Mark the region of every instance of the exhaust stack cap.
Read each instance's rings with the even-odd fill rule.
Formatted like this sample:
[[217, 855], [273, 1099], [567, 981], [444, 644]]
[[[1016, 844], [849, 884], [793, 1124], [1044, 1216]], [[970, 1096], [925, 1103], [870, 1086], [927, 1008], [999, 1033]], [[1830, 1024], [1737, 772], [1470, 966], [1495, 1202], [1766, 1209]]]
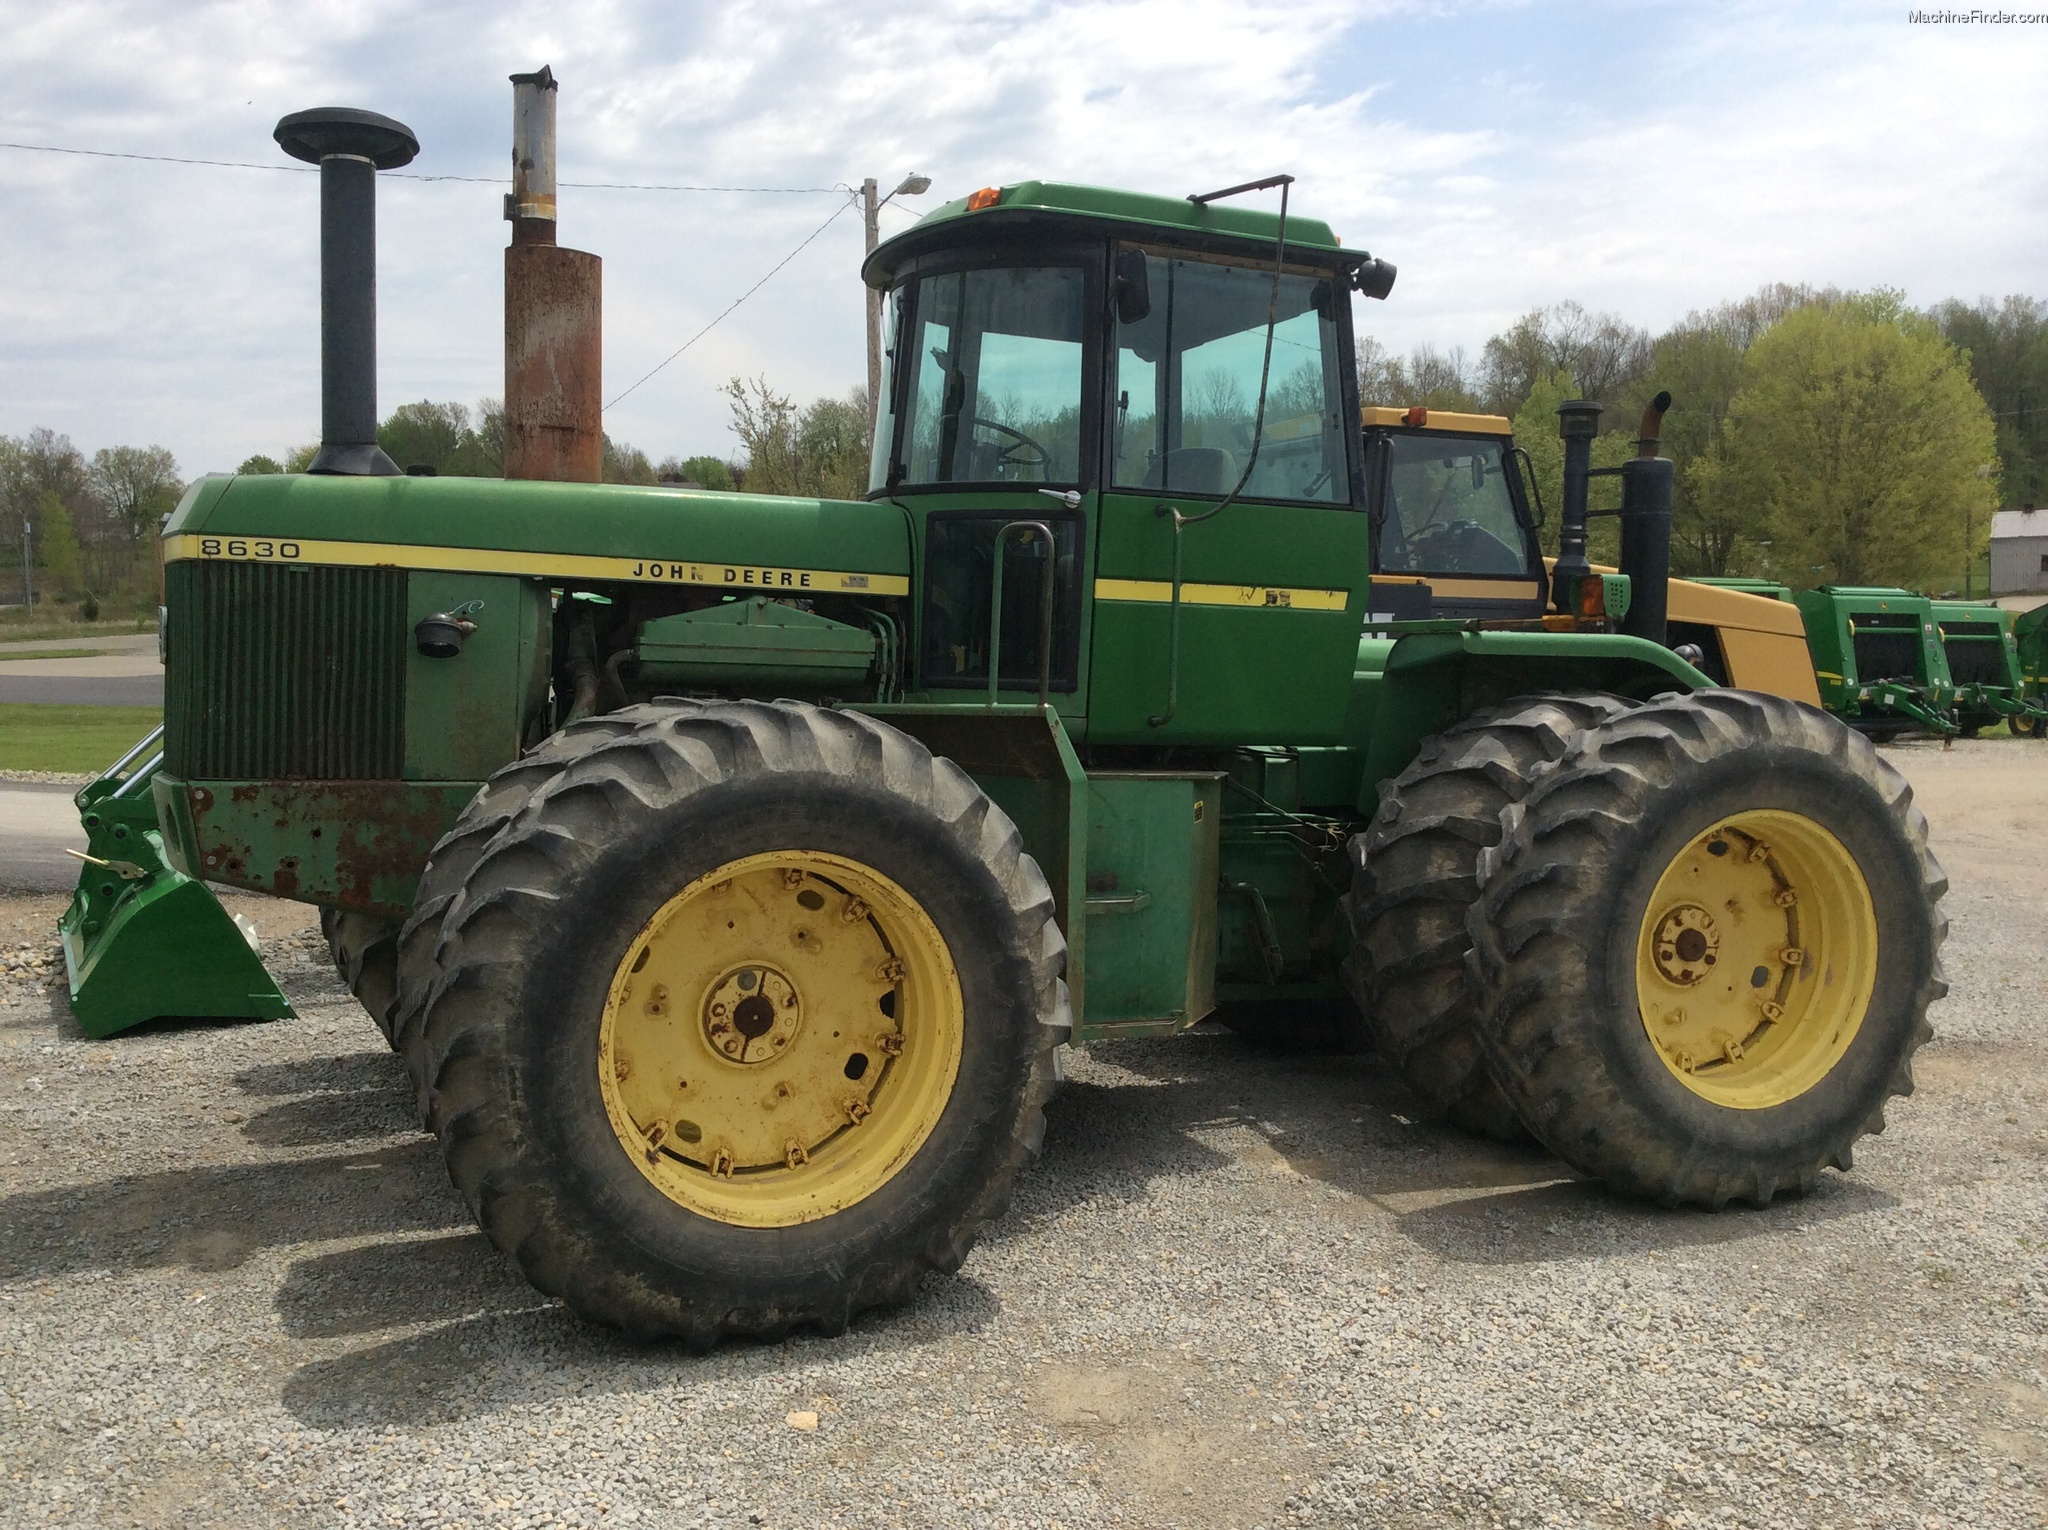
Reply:
[[376, 351], [375, 172], [409, 164], [420, 150], [417, 138], [407, 126], [379, 114], [355, 108], [325, 107], [290, 114], [279, 120], [272, 135], [286, 154], [321, 167], [322, 444], [308, 472], [355, 476], [398, 476], [401, 470], [377, 444]]
[[397, 169], [411, 162], [419, 152], [419, 141], [409, 128], [391, 118], [365, 110], [341, 107], [324, 107], [293, 113], [280, 119], [272, 136], [288, 155], [315, 165], [332, 156], [346, 156], [368, 160], [377, 170]]

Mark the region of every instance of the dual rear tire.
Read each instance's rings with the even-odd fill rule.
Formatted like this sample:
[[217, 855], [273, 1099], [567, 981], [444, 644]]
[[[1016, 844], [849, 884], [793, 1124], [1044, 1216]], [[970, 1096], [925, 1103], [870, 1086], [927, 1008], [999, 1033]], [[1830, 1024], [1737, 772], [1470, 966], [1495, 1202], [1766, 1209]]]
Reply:
[[1948, 882], [1927, 848], [1927, 826], [1904, 779], [1864, 739], [1817, 709], [1757, 692], [1711, 691], [1666, 698], [1589, 731], [1502, 816], [1502, 839], [1481, 857], [1478, 897], [1468, 913], [1480, 1040], [1489, 1072], [1529, 1131], [1572, 1167], [1621, 1191], [1671, 1205], [1767, 1204], [1778, 1192], [1808, 1190], [1826, 1167], [1849, 1168], [1857, 1139], [1883, 1129], [1888, 1098], [1912, 1093], [1912, 1055], [1932, 1034], [1926, 1011], [1946, 990], [1938, 954], [1948, 926], [1938, 904]]
[[1376, 1047], [1458, 1125], [1505, 1139], [1525, 1129], [1579, 1172], [1665, 1204], [1767, 1203], [1778, 1191], [1809, 1189], [1825, 1166], [1849, 1167], [1857, 1138], [1883, 1128], [1886, 1099], [1912, 1091], [1911, 1055], [1931, 1034], [1925, 1011], [1945, 990], [1937, 954], [1947, 926], [1938, 905], [1946, 885], [1905, 782], [1863, 738], [1818, 710], [1754, 692], [1709, 691], [1635, 707], [1597, 696], [1536, 697], [1475, 716], [1426, 744], [1353, 847], [1356, 877], [1345, 906], [1355, 939], [1346, 972]]

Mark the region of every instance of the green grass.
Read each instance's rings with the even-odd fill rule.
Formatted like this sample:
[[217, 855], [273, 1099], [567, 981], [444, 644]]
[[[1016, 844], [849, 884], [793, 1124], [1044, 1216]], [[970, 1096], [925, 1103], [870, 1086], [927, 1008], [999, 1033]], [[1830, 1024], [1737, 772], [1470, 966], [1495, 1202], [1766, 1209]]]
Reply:
[[48, 659], [62, 659], [105, 656], [109, 650], [93, 648], [62, 648], [58, 649], [35, 649], [19, 652], [0, 651], [0, 662]]
[[39, 704], [0, 704], [0, 769], [77, 773], [95, 772], [111, 764], [162, 721], [161, 709], [142, 707], [78, 706]]
[[156, 616], [152, 615], [90, 623], [78, 621], [41, 621], [32, 624], [15, 615], [12, 619], [0, 617], [0, 644], [56, 639], [80, 639], [151, 632], [156, 631]]

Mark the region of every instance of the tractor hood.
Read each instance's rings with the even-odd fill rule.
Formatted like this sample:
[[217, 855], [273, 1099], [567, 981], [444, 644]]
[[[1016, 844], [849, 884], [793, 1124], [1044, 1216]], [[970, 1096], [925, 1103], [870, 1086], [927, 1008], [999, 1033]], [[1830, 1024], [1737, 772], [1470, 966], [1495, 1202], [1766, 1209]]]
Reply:
[[561, 580], [626, 580], [785, 593], [909, 594], [910, 550], [905, 513], [892, 503], [817, 500], [654, 487], [462, 478], [253, 475], [207, 477], [189, 490], [164, 531], [164, 558], [519, 574]]

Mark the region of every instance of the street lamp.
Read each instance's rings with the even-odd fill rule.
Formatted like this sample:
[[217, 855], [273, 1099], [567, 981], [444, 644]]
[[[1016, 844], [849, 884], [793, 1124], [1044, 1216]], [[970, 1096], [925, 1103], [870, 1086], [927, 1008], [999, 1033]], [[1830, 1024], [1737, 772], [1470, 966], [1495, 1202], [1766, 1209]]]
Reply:
[[[916, 196], [928, 191], [932, 183], [930, 176], [912, 172], [886, 197], [878, 197], [878, 182], [873, 178], [863, 179], [861, 190], [865, 229], [865, 251], [871, 254], [879, 244], [878, 217], [881, 206], [899, 196]], [[870, 410], [870, 439], [878, 419], [882, 353], [881, 334], [882, 294], [871, 286], [866, 292], [867, 344], [867, 376]]]

